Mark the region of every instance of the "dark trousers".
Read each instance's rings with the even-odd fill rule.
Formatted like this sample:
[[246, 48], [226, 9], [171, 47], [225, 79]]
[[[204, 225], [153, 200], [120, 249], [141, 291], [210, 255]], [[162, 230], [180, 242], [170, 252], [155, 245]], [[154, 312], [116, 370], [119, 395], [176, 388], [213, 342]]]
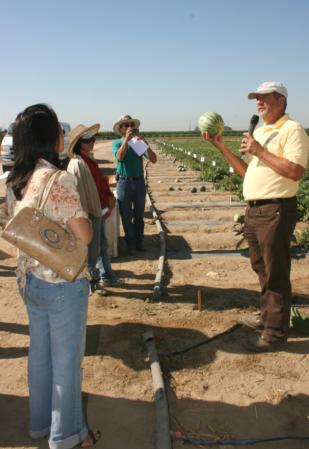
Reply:
[[291, 267], [290, 246], [291, 239], [297, 220], [297, 202], [295, 197], [283, 200], [281, 203], [273, 203], [260, 206], [248, 206], [246, 211], [245, 224], [245, 237], [248, 241], [252, 268], [258, 275], [261, 288], [261, 319], [264, 324], [263, 336], [266, 340], [271, 342], [279, 339], [285, 339], [287, 336], [289, 325], [291, 301], [291, 292], [290, 271]]
[[122, 223], [124, 229], [126, 242], [129, 248], [132, 248], [136, 245], [141, 245], [143, 241], [144, 231], [144, 215], [146, 190], [144, 177], [139, 178], [125, 178], [127, 179], [120, 178], [117, 182], [117, 196]]

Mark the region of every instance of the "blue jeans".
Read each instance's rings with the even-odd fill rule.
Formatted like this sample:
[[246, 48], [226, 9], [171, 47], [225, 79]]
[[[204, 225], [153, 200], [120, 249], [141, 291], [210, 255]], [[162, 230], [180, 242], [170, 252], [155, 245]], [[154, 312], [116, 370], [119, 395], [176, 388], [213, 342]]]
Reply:
[[126, 242], [129, 248], [133, 248], [136, 245], [141, 245], [143, 241], [144, 231], [144, 215], [146, 190], [144, 177], [141, 177], [137, 179], [128, 178], [130, 179], [119, 179], [117, 182], [117, 195], [122, 223], [124, 229]]
[[85, 348], [86, 326], [89, 285], [88, 279], [79, 279], [74, 282], [50, 283], [39, 279], [27, 272], [26, 286], [23, 295], [29, 318], [30, 342], [28, 366], [29, 397], [30, 409], [30, 437], [37, 439], [49, 435], [49, 445], [51, 449], [68, 449], [74, 447], [85, 439], [88, 434], [88, 429], [85, 423], [82, 407], [82, 397], [81, 393], [82, 371], [81, 365]]
[[116, 274], [112, 269], [109, 255], [108, 254], [108, 242], [106, 237], [105, 226], [106, 219], [103, 216], [102, 221], [101, 229], [100, 250], [100, 256], [101, 260], [98, 261], [99, 271], [100, 269], [100, 274], [102, 277], [107, 279], [113, 281], [117, 279], [117, 275]]
[[94, 282], [98, 282], [100, 279], [100, 272], [96, 266], [98, 258], [100, 254], [100, 250], [102, 234], [102, 217], [91, 217], [92, 226], [93, 230], [93, 236], [92, 240], [88, 246], [88, 270], [90, 274], [91, 278]]

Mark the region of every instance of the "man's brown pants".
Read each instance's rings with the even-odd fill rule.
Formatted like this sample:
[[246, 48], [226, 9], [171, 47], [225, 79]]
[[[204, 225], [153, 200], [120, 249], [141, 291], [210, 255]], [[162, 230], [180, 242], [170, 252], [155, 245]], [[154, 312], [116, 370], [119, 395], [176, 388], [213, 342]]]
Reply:
[[291, 267], [290, 246], [291, 239], [297, 220], [297, 204], [296, 197], [284, 199], [277, 203], [273, 203], [261, 205], [248, 205], [246, 210], [245, 225], [245, 236], [249, 245], [251, 263], [253, 270], [257, 273], [261, 287], [261, 319], [264, 324], [263, 336], [267, 341], [272, 342], [281, 339], [286, 339], [288, 331], [289, 325], [291, 301], [292, 296], [291, 292], [290, 271]]

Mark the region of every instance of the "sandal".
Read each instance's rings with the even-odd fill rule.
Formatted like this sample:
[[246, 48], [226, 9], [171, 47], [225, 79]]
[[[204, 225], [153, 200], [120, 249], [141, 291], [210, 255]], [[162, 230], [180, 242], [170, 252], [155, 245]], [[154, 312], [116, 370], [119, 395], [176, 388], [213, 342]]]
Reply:
[[101, 437], [101, 431], [97, 429], [96, 429], [93, 431], [89, 429], [88, 432], [88, 434], [84, 441], [78, 445], [82, 448], [88, 448], [93, 446], [98, 442]]

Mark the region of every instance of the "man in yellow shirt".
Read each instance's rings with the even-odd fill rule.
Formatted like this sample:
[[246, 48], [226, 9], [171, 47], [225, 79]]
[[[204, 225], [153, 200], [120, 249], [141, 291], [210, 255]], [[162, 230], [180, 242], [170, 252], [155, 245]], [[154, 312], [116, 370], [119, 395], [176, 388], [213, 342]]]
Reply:
[[281, 82], [269, 81], [261, 84], [256, 91], [249, 93], [248, 99], [256, 99], [258, 115], [264, 120], [264, 125], [252, 134], [245, 132], [240, 148], [243, 158], [236, 156], [227, 148], [221, 135], [211, 138], [207, 132], [203, 134], [203, 139], [211, 142], [222, 154], [233, 168], [244, 178], [243, 191], [244, 197], [248, 204], [245, 217], [245, 236], [249, 245], [251, 265], [258, 276], [261, 287], [261, 317], [248, 317], [243, 320], [243, 324], [262, 331], [261, 337], [249, 346], [257, 352], [269, 351], [279, 349], [287, 338], [290, 314], [291, 296], [290, 269], [291, 265], [290, 252], [290, 242], [297, 220], [297, 207], [296, 194], [298, 190], [299, 182], [303, 175], [308, 161], [309, 139], [301, 125], [293, 120], [285, 113], [288, 94], [286, 87]]

